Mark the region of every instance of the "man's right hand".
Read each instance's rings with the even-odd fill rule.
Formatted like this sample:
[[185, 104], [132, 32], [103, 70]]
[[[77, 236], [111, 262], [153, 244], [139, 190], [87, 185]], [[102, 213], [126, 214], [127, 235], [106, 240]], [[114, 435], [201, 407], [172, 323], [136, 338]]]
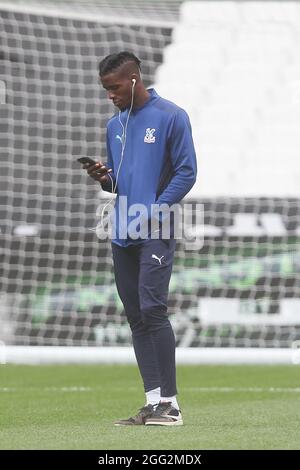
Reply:
[[112, 172], [112, 170], [107, 168], [105, 165], [100, 162], [98, 162], [93, 165], [86, 164], [82, 167], [87, 170], [88, 175], [92, 177], [95, 181], [102, 183], [106, 182], [108, 178], [107, 174], [111, 172]]

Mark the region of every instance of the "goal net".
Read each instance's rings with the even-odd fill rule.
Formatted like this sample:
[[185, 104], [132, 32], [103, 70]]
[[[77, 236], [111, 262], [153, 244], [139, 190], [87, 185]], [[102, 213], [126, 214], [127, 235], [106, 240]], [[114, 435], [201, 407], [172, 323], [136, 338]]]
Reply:
[[[188, 198], [191, 208], [200, 202], [204, 208], [203, 224], [190, 229], [205, 234], [202, 248], [189, 250], [184, 240], [178, 240], [169, 298], [169, 311], [179, 347], [288, 348], [300, 341], [299, 158], [300, 115], [299, 111], [300, 65], [298, 54], [300, 12], [296, 2], [293, 10], [278, 10], [278, 2], [265, 2], [274, 9], [260, 10], [256, 1], [252, 7], [233, 2], [188, 2], [160, 2], [48, 2], [41, 7], [37, 2], [1, 2], [0, 6], [0, 179], [1, 275], [0, 340], [2, 344], [24, 346], [130, 346], [131, 336], [114, 283], [110, 241], [100, 241], [91, 229], [97, 225], [97, 207], [106, 195], [82, 170], [76, 159], [80, 156], [105, 159], [105, 125], [114, 110], [98, 83], [97, 68], [99, 60], [108, 54], [120, 50], [132, 50], [142, 61], [143, 80], [148, 87], [154, 84], [162, 95], [182, 105], [190, 114], [199, 162], [199, 180]], [[278, 98], [278, 89], [284, 89], [286, 94]]]

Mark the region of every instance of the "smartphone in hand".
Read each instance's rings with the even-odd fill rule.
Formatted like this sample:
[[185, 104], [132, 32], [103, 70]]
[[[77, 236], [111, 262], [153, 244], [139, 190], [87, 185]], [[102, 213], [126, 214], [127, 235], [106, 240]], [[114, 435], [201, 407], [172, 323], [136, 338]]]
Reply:
[[[100, 176], [104, 176], [109, 173], [112, 172], [112, 169], [107, 169], [104, 164], [103, 166], [101, 163], [95, 161], [89, 157], [85, 156], [77, 159], [77, 161], [84, 165], [88, 163], [88, 167], [86, 169], [91, 177]], [[99, 168], [93, 170], [93, 172], [90, 171], [89, 168], [94, 166], [96, 163]]]
[[82, 164], [89, 164], [90, 166], [96, 164], [96, 162], [92, 159], [90, 157], [84, 156], [85, 157], [81, 157], [76, 160]]

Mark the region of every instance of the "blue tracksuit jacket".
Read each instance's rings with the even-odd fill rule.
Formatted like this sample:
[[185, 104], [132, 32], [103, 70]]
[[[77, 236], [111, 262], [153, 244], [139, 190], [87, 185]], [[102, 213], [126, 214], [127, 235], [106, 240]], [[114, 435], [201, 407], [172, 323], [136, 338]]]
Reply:
[[[131, 221], [138, 216], [128, 214], [128, 209], [134, 204], [143, 204], [147, 209], [150, 218], [151, 214], [151, 204], [166, 204], [170, 206], [181, 201], [195, 183], [197, 169], [196, 158], [189, 118], [185, 111], [173, 103], [160, 97], [154, 89], [149, 89], [150, 98], [143, 106], [133, 109], [130, 115], [127, 128], [125, 149], [117, 181], [117, 198], [115, 208], [115, 218], [116, 230], [113, 242], [123, 247], [141, 242], [141, 239], [132, 239], [127, 229]], [[107, 167], [112, 169], [111, 177], [115, 183], [121, 158], [123, 129], [117, 114], [110, 119], [107, 125]], [[121, 121], [125, 127], [129, 110], [127, 109], [120, 114]], [[112, 188], [111, 180], [101, 185], [104, 190], [111, 192]], [[120, 203], [120, 196], [127, 196], [127, 207]]]

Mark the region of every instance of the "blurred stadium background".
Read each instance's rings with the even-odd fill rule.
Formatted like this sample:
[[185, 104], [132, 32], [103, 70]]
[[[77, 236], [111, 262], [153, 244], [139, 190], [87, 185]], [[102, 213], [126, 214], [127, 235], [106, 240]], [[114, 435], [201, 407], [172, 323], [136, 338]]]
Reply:
[[114, 110], [98, 83], [97, 66], [103, 56], [122, 49], [131, 50], [141, 58], [143, 75], [146, 85], [155, 87], [160, 94], [184, 107], [190, 115], [198, 158], [199, 180], [189, 195], [190, 203], [204, 203], [204, 247], [196, 251], [187, 250], [184, 241], [178, 243], [169, 301], [171, 318], [175, 331], [181, 361], [237, 361], [298, 362], [295, 353], [300, 343], [300, 218], [300, 55], [300, 3], [295, 1], [166, 1], [118, 0], [8, 1], [0, 0], [0, 182], [0, 254], [1, 258], [0, 335], [3, 362], [75, 361], [132, 361], [129, 329], [114, 285], [109, 242], [99, 241], [90, 228], [97, 224], [96, 209], [105, 195], [80, 167], [75, 158], [86, 155], [97, 158], [105, 156], [105, 124]]

